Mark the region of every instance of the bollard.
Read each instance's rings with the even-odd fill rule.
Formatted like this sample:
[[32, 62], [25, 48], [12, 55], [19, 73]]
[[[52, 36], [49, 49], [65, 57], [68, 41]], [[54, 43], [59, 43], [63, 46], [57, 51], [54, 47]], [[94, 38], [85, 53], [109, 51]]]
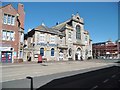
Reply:
[[31, 81], [30, 85], [31, 87], [31, 89], [29, 90], [33, 90], [33, 78], [29, 76], [25, 78], [32, 80]]

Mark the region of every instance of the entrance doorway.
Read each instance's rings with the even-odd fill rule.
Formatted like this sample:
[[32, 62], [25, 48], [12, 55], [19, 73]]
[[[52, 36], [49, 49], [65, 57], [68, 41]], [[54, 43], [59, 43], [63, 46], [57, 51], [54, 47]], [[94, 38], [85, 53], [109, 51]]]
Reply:
[[2, 63], [12, 63], [12, 52], [6, 51], [2, 51], [1, 57], [2, 59]]
[[82, 54], [81, 55], [81, 50], [82, 49], [78, 48], [76, 54], [75, 53], [75, 58], [76, 60], [80, 60], [80, 58]]

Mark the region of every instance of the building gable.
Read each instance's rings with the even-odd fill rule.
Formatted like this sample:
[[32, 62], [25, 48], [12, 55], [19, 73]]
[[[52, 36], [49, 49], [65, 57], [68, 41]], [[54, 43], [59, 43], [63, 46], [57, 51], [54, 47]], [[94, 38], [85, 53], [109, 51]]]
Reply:
[[[3, 12], [3, 13], [13, 15], [17, 15], [18, 13], [16, 9], [10, 4], [7, 5], [1, 8]], [[12, 12], [11, 13], [11, 11], [12, 11]]]

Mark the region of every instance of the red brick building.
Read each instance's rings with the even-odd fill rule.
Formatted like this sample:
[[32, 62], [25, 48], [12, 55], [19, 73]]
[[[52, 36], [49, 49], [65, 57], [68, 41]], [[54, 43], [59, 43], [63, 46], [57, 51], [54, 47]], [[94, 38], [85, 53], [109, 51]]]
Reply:
[[93, 52], [93, 56], [94, 58], [98, 58], [111, 59], [118, 59], [119, 57], [119, 53], [117, 41], [116, 43], [111, 41], [112, 40], [109, 40], [106, 42], [94, 43], [92, 46]]
[[17, 62], [22, 60], [23, 56], [23, 52], [24, 38], [24, 21], [25, 15], [24, 8], [23, 4], [20, 4], [19, 2], [18, 6], [18, 10], [17, 10], [10, 4], [7, 5], [0, 8], [0, 35], [1, 36], [0, 39], [1, 39], [0, 42], [0, 58], [1, 62]]

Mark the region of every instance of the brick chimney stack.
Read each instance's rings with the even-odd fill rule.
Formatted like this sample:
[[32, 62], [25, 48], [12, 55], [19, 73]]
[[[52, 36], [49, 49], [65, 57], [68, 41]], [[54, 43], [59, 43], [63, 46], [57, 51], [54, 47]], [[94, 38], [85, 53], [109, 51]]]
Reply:
[[24, 28], [24, 21], [25, 17], [24, 6], [23, 4], [19, 3], [18, 5], [18, 9], [19, 17], [18, 18], [20, 22], [20, 26], [23, 30]]

